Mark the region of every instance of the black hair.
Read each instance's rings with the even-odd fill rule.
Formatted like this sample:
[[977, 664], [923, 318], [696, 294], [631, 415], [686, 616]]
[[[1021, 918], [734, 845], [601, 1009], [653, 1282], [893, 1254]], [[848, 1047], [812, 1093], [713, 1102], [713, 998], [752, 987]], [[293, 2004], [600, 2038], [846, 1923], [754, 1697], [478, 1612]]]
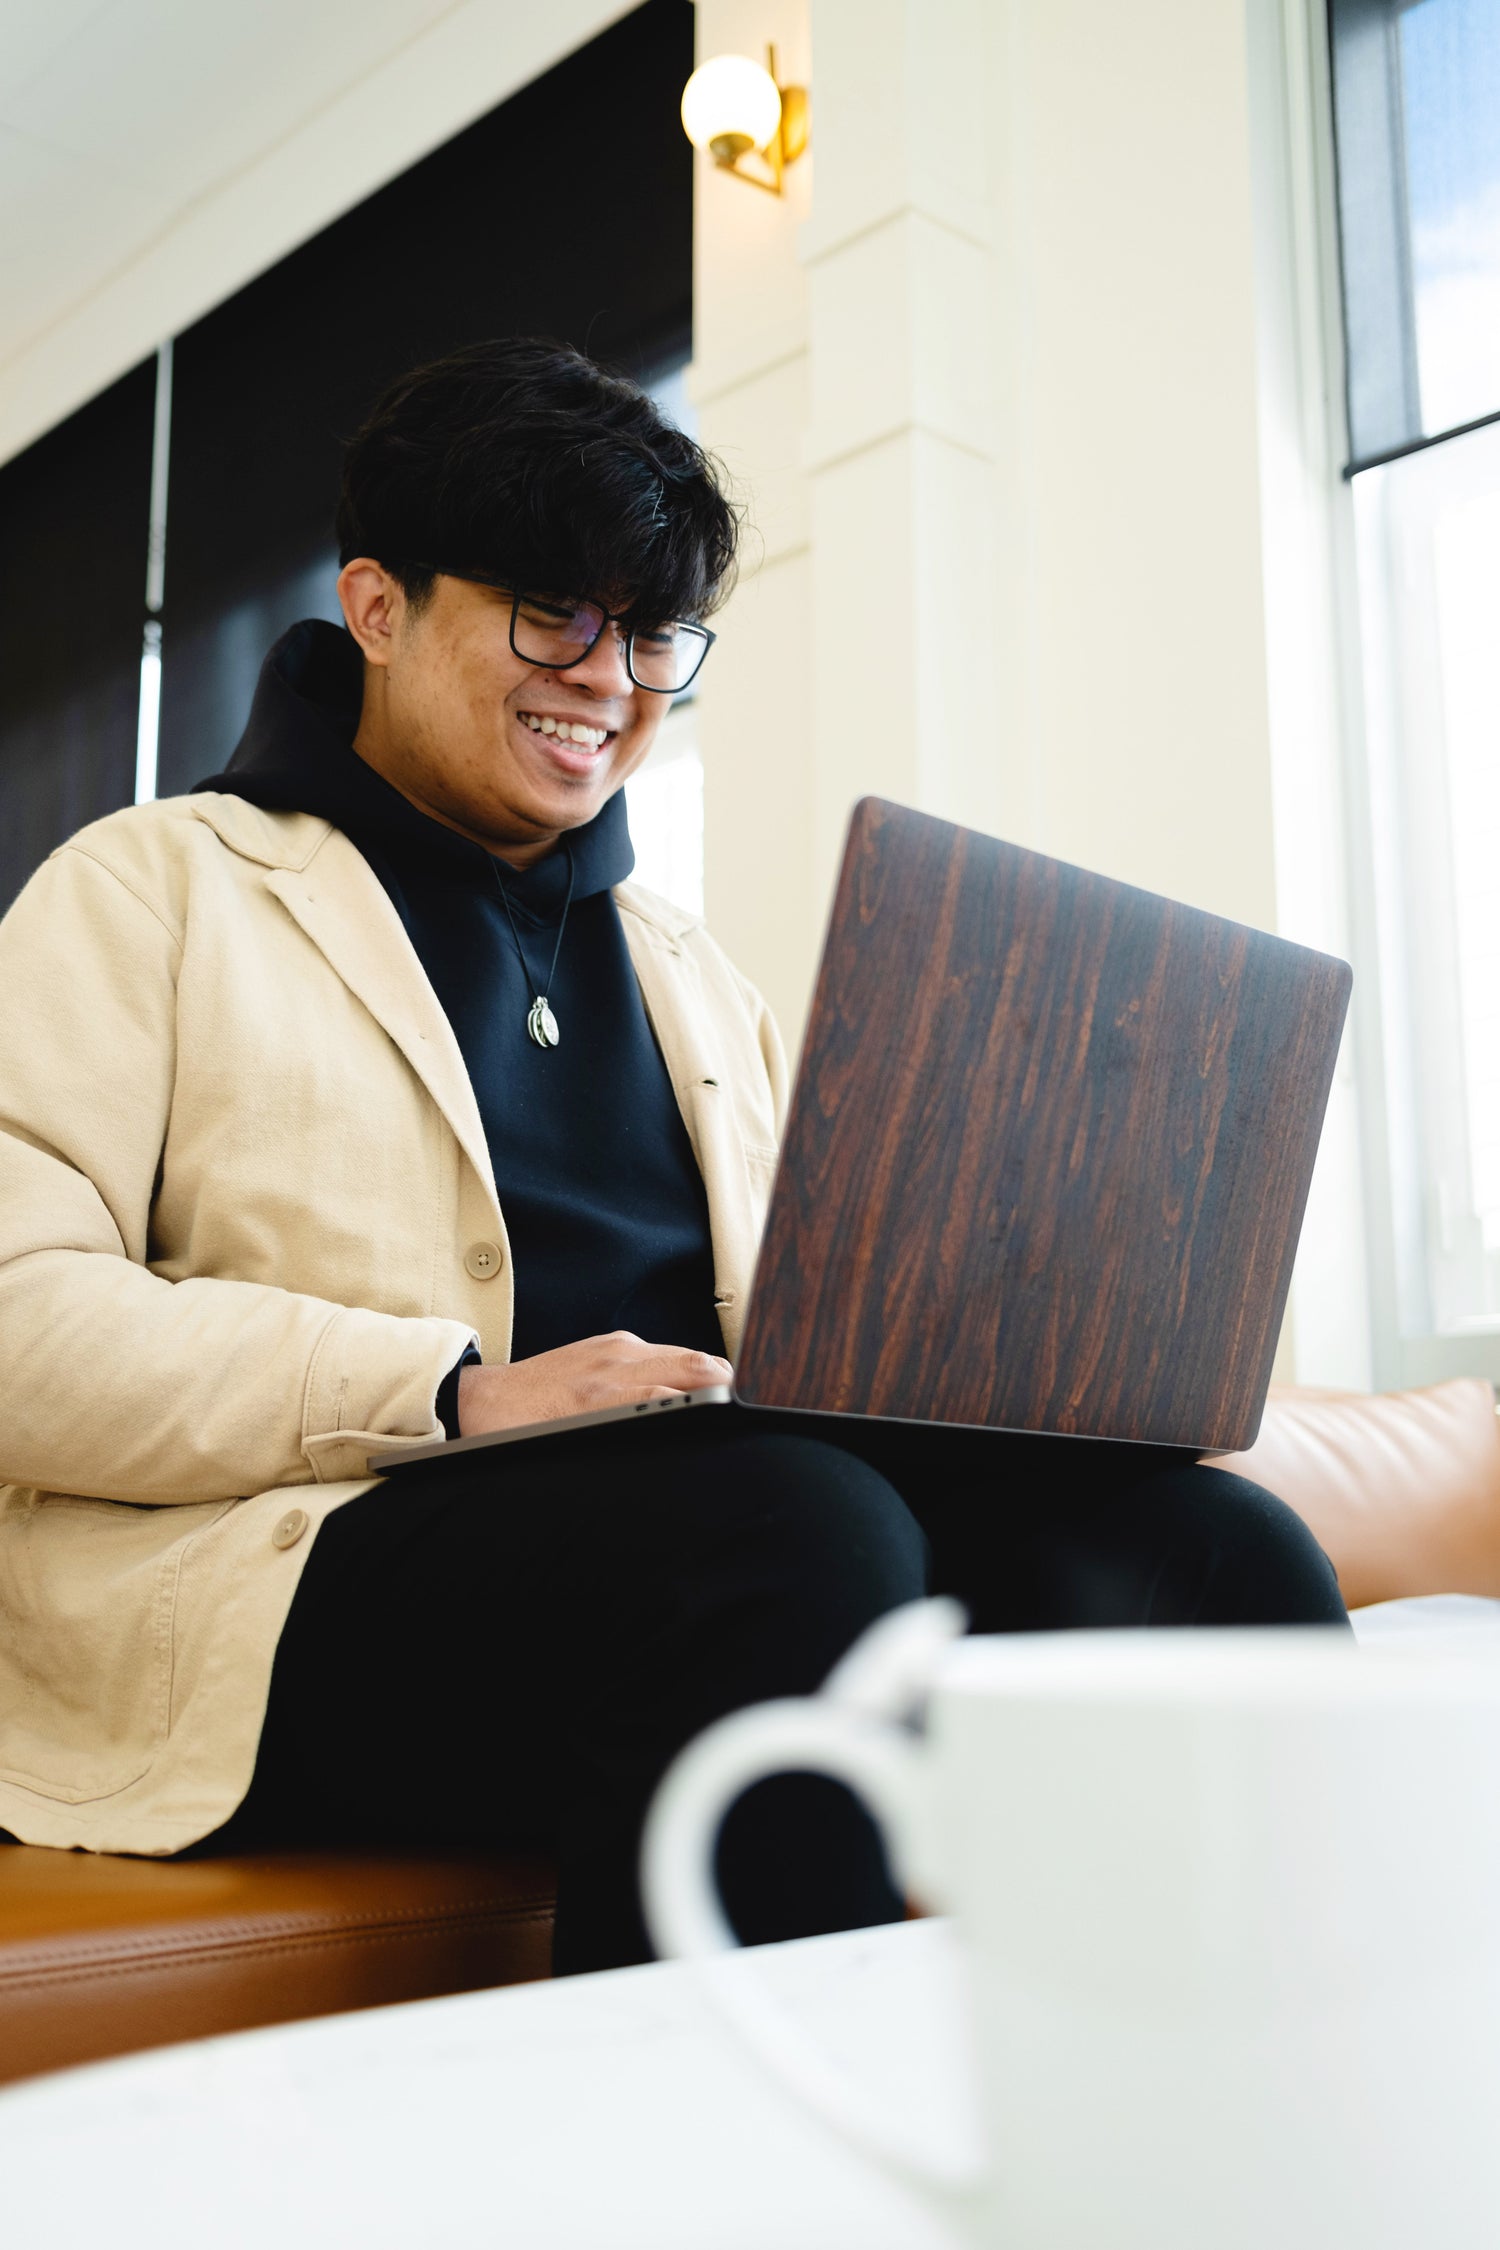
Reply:
[[643, 626], [707, 616], [726, 595], [733, 580], [739, 521], [712, 457], [667, 418], [636, 383], [593, 362], [570, 347], [536, 338], [478, 342], [408, 373], [386, 389], [346, 448], [337, 526], [341, 562], [367, 554], [393, 572], [416, 607], [430, 596], [434, 565], [477, 573], [529, 591], [594, 598]]

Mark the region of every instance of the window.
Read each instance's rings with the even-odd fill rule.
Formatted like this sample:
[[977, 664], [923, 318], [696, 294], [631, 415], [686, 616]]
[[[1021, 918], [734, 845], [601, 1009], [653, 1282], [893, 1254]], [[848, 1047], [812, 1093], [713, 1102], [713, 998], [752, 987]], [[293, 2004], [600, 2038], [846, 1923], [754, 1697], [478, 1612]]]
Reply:
[[1390, 1252], [1397, 1348], [1382, 1355], [1387, 1375], [1416, 1380], [1471, 1367], [1499, 1371], [1492, 1339], [1500, 1336], [1500, 127], [1500, 9], [1493, 0], [1333, 0], [1330, 8], [1350, 439], [1366, 750], [1367, 833], [1385, 1151], [1382, 1224]]
[[1332, 0], [1331, 18], [1351, 450], [1355, 469], [1500, 413], [1500, 10], [1492, 0]]

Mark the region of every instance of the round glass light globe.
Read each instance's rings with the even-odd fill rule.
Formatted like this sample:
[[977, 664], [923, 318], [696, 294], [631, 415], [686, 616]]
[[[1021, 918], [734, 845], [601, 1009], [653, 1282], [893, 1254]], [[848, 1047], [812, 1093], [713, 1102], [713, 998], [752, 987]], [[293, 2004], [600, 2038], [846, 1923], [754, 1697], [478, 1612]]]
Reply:
[[781, 98], [774, 80], [763, 66], [744, 56], [728, 54], [715, 57], [695, 71], [684, 89], [680, 110], [684, 129], [694, 145], [704, 150], [725, 136], [743, 137], [756, 149], [764, 149], [776, 135], [781, 118]]

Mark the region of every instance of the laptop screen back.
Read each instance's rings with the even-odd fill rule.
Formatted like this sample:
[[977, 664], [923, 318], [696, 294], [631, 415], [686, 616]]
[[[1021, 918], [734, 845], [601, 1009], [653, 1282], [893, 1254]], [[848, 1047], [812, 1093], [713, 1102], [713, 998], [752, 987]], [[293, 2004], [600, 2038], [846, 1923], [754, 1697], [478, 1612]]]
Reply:
[[1261, 1417], [1351, 982], [1346, 964], [1171, 901], [879, 800], [863, 800], [853, 813], [751, 1301], [735, 1390], [749, 1404], [1229, 1450], [1250, 1443]]

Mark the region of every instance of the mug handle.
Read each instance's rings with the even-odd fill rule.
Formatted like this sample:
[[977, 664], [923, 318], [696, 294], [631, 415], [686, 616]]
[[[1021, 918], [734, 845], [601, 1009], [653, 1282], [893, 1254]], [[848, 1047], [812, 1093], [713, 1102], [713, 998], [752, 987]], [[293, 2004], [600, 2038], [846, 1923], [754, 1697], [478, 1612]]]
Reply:
[[[842, 1782], [862, 1798], [881, 1823], [897, 1879], [935, 1896], [939, 1884], [926, 1865], [928, 1824], [923, 1756], [917, 1738], [873, 1714], [868, 1665], [844, 1664], [861, 1691], [844, 1703], [831, 1697], [781, 1700], [740, 1711], [715, 1724], [686, 1748], [665, 1775], [644, 1831], [642, 1873], [648, 1926], [659, 1953], [706, 1964], [705, 1988], [719, 2011], [760, 2060], [846, 2140], [911, 2186], [954, 2194], [979, 2185], [984, 2167], [971, 2150], [936, 2147], [912, 2130], [907, 2116], [873, 2096], [817, 2045], [759, 1981], [725, 1962], [739, 1946], [713, 1888], [711, 1855], [728, 1807], [754, 1782], [780, 1771], [813, 1771]], [[933, 1603], [897, 1613], [910, 1621], [917, 1608], [927, 1613], [926, 1638], [949, 1638], [951, 1605]], [[902, 1639], [894, 1617], [873, 1630], [889, 1643]], [[828, 1686], [838, 1696], [838, 1673]]]

